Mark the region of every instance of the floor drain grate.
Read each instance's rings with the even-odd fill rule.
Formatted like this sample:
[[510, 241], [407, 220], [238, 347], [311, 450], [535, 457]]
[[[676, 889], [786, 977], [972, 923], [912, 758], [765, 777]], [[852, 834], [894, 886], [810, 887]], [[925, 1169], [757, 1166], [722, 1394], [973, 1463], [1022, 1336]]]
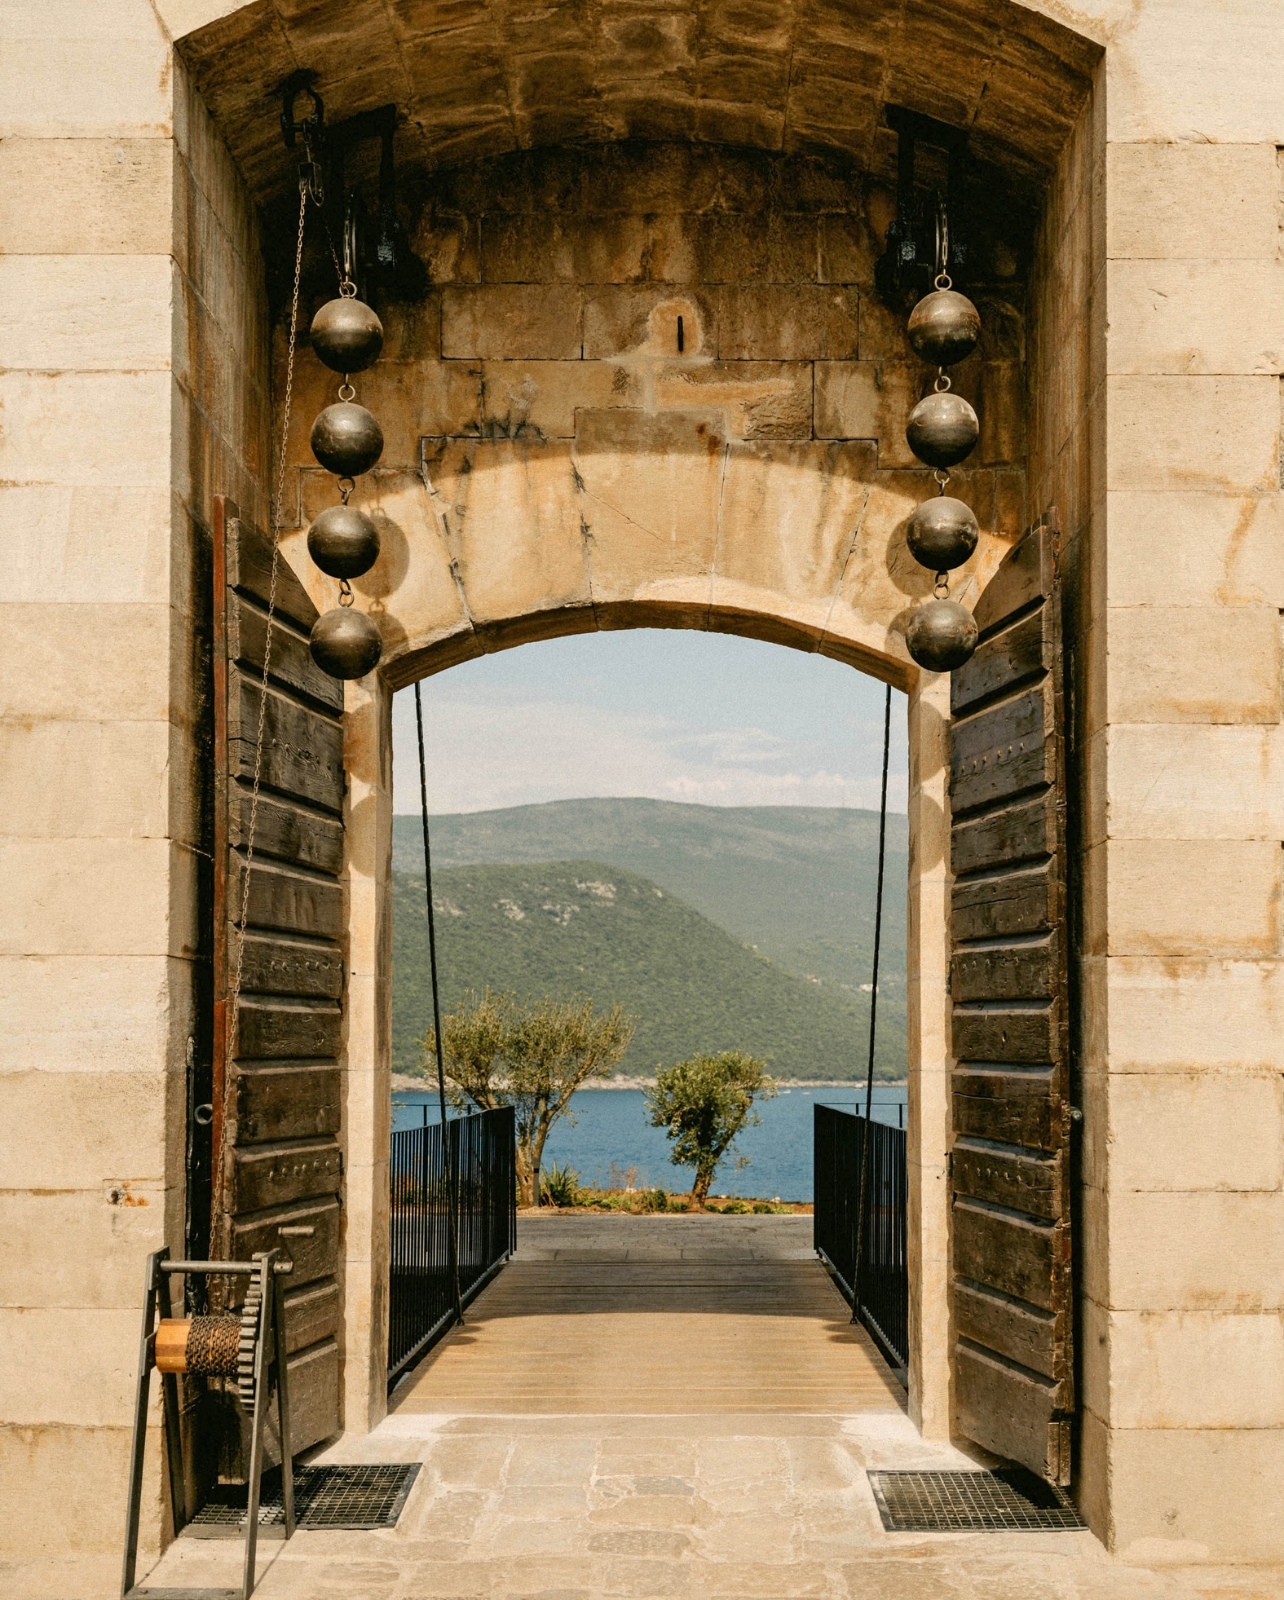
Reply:
[[[368, 1530], [395, 1526], [420, 1467], [419, 1463], [387, 1465], [324, 1465], [296, 1468], [294, 1476], [296, 1521], [299, 1530]], [[220, 1532], [236, 1533], [244, 1524], [247, 1499], [246, 1486], [220, 1485], [183, 1531], [195, 1537], [218, 1536]], [[284, 1521], [279, 1470], [264, 1479], [259, 1514], [260, 1529], [280, 1528]]]
[[1067, 1494], [1020, 1467], [992, 1471], [870, 1471], [868, 1475], [885, 1530], [900, 1532], [930, 1532], [976, 1530], [1030, 1530], [1083, 1529], [1087, 1526]]

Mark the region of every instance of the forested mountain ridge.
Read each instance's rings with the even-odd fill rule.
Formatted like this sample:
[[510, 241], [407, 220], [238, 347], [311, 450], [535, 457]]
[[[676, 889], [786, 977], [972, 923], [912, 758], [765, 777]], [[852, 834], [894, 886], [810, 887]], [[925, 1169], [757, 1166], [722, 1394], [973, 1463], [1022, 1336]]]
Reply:
[[[434, 868], [592, 859], [645, 877], [787, 971], [857, 993], [870, 981], [877, 865], [878, 815], [871, 811], [814, 807], [717, 807], [641, 799], [583, 799], [432, 818]], [[907, 818], [894, 813], [888, 817], [888, 850], [884, 910], [880, 1015], [904, 1029]], [[423, 872], [420, 821], [416, 815], [394, 818], [394, 868]]]
[[[620, 1071], [627, 1076], [643, 1076], [696, 1050], [746, 1049], [766, 1058], [775, 1076], [842, 1081], [862, 1072], [867, 1046], [869, 995], [790, 974], [651, 880], [600, 861], [575, 861], [438, 868], [434, 862], [434, 900], [443, 1006], [450, 1008], [470, 989], [512, 990], [523, 996], [589, 994], [603, 1008], [618, 999], [640, 1022]], [[396, 1071], [415, 1071], [421, 1062], [419, 1044], [431, 1021], [423, 873], [394, 870], [393, 1063]], [[879, 1077], [900, 1078], [906, 1065], [903, 998], [899, 1007], [880, 1008]]]

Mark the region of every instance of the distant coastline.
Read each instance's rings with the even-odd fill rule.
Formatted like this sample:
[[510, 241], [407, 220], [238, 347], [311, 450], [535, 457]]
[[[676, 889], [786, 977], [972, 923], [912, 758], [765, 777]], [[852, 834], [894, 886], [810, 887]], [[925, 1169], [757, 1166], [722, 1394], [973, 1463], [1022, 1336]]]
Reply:
[[[620, 1077], [588, 1082], [581, 1086], [581, 1091], [640, 1090], [655, 1086], [655, 1078]], [[863, 1089], [865, 1080], [815, 1080], [777, 1079], [778, 1086], [783, 1089], [806, 1088], [826, 1088]], [[433, 1080], [396, 1073], [392, 1073], [392, 1093], [418, 1092], [435, 1092], [436, 1086]], [[875, 1079], [875, 1088], [907, 1088], [907, 1080], [889, 1080]]]

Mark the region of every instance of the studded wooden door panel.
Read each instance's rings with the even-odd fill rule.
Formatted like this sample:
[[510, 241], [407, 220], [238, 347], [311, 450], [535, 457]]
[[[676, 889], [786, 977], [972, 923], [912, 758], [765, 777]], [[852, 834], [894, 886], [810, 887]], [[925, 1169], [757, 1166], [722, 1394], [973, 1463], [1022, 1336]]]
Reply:
[[[296, 1449], [337, 1431], [341, 1157], [339, 1144], [343, 897], [342, 887], [344, 782], [341, 686], [312, 662], [307, 637], [318, 612], [284, 559], [279, 563], [269, 678], [234, 1061], [227, 1061], [230, 992], [238, 945], [260, 712], [271, 559], [270, 543], [227, 499], [217, 499], [214, 524], [214, 1128], [213, 1250], [226, 1258], [247, 1259], [256, 1251], [282, 1246], [295, 1260], [285, 1296]], [[281, 1234], [283, 1226], [310, 1228], [310, 1234]]]
[[975, 607], [981, 641], [972, 660], [951, 679], [951, 796], [953, 1072], [953, 1291], [956, 1422], [961, 1434], [1061, 1485], [1070, 1483], [1073, 1388], [1064, 738], [1060, 622], [1053, 532], [1044, 525], [1028, 533], [1007, 558]]

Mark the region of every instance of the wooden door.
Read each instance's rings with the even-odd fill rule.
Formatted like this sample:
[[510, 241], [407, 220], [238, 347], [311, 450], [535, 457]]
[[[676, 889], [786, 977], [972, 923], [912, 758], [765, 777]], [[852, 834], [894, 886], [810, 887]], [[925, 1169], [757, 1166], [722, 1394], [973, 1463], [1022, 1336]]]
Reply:
[[1060, 615], [1052, 518], [1026, 535], [1005, 560], [975, 608], [981, 641], [970, 663], [952, 675], [951, 793], [953, 1085], [952, 1218], [955, 1405], [958, 1431], [991, 1451], [1021, 1463], [1055, 1484], [1070, 1484], [1073, 1386], [1066, 878], [1065, 748]]
[[[312, 662], [307, 639], [318, 612], [284, 559], [279, 562], [256, 821], [234, 1058], [228, 1058], [229, 997], [237, 958], [260, 712], [271, 560], [270, 541], [219, 497], [214, 517], [214, 1042], [212, 1250], [225, 1259], [244, 1259], [274, 1246], [289, 1250], [294, 1262], [285, 1297], [295, 1449], [302, 1449], [339, 1430], [338, 1333], [341, 1226], [340, 1080], [343, 902], [343, 689]], [[282, 1235], [287, 1226], [311, 1228], [310, 1235]]]

